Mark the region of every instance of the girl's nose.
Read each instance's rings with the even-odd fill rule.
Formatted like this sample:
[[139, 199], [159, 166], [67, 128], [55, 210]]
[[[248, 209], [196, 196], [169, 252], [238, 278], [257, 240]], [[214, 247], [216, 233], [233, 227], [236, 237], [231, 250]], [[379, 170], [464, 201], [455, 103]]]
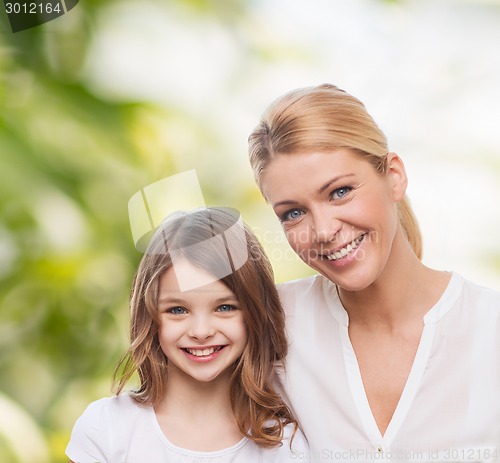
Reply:
[[202, 340], [208, 339], [215, 334], [215, 327], [211, 321], [211, 317], [203, 316], [198, 316], [193, 318], [188, 331], [188, 335], [193, 339]]

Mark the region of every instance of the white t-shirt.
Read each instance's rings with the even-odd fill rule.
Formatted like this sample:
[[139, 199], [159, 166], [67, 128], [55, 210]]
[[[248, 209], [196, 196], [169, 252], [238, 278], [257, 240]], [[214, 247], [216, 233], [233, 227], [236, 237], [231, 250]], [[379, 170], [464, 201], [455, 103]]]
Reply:
[[143, 406], [134, 401], [128, 393], [119, 396], [101, 399], [90, 404], [76, 422], [65, 454], [75, 463], [211, 463], [261, 463], [308, 462], [308, 448], [304, 438], [298, 429], [292, 443], [292, 452], [289, 446], [289, 439], [293, 429], [292, 425], [285, 426], [285, 436], [282, 447], [270, 449], [260, 447], [249, 439], [244, 438], [232, 447], [217, 451], [209, 452], [190, 451], [176, 446], [169, 442], [159, 426], [153, 407]]
[[429, 461], [450, 462], [500, 462], [500, 293], [476, 285], [453, 273], [448, 286], [438, 303], [424, 316], [424, 328], [412, 369], [394, 415], [384, 435], [380, 433], [369, 407], [356, 357], [348, 335], [348, 315], [341, 305], [334, 283], [319, 275], [278, 285], [287, 316], [287, 328], [291, 343], [287, 360], [286, 374], [279, 374], [284, 396], [291, 405], [309, 443], [311, 461], [394, 462]]

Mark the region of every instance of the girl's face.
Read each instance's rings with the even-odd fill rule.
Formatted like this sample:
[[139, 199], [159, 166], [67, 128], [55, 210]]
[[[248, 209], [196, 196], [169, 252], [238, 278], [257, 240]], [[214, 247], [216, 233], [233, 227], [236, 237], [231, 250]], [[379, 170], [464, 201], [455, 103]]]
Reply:
[[402, 235], [397, 212], [397, 202], [404, 198], [406, 187], [406, 176], [403, 164], [399, 157], [393, 153], [388, 154], [388, 172], [385, 176], [377, 173], [372, 165], [360, 155], [347, 149], [337, 149], [331, 152], [318, 152], [276, 156], [267, 167], [262, 176], [262, 189], [282, 224], [288, 241], [297, 254], [310, 266], [346, 290], [361, 290], [373, 283], [382, 272], [391, 254], [395, 238]]
[[[246, 329], [240, 304], [235, 295], [226, 285], [219, 280], [214, 281], [213, 276], [201, 268], [191, 265], [186, 259], [178, 261], [160, 277], [159, 294], [160, 328], [158, 336], [161, 348], [168, 359], [169, 369], [169, 382], [175, 377], [189, 377], [202, 382], [209, 382], [230, 370], [235, 361], [241, 356], [247, 341]], [[180, 291], [176, 274], [190, 275], [198, 284], [196, 288], [186, 291]]]

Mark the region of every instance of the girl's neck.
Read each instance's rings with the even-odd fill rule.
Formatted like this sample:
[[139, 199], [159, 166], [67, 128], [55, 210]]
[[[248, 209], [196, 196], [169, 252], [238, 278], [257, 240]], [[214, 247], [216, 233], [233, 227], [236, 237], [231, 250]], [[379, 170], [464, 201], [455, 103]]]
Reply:
[[230, 409], [229, 394], [229, 381], [230, 377], [228, 373], [223, 374], [209, 382], [198, 381], [194, 379], [172, 366], [169, 370], [165, 394], [163, 399], [160, 403], [159, 407], [173, 410], [178, 409], [184, 413], [188, 413], [194, 409], [197, 415], [205, 412], [209, 413], [213, 409], [221, 410], [223, 408]]
[[155, 408], [155, 412], [161, 428], [169, 441], [178, 446], [192, 451], [211, 451], [220, 450], [236, 444], [243, 436], [238, 429], [231, 406], [229, 398], [230, 391], [229, 384], [230, 375], [228, 371], [210, 382], [199, 382], [171, 366], [169, 373], [165, 396]]

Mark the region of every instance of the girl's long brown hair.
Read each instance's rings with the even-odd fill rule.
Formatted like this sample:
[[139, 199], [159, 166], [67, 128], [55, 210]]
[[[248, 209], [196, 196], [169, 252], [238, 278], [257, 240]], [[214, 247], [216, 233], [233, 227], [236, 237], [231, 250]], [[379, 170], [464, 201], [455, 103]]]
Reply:
[[213, 273], [232, 252], [244, 252], [248, 254], [246, 262], [238, 269], [221, 279], [235, 294], [241, 305], [246, 326], [248, 339], [244, 352], [234, 365], [230, 386], [230, 401], [240, 432], [263, 447], [272, 447], [281, 444], [284, 426], [292, 422], [297, 430], [297, 423], [290, 410], [273, 387], [274, 378], [278, 364], [283, 368], [288, 346], [285, 331], [285, 318], [274, 282], [272, 269], [263, 249], [254, 235], [246, 225], [239, 243], [232, 237], [231, 249], [215, 247], [209, 252], [202, 252], [192, 244], [205, 243], [213, 237], [222, 234], [235, 223], [235, 213], [223, 208], [210, 208], [178, 216], [175, 220], [165, 221], [155, 233], [142, 259], [134, 279], [130, 299], [131, 316], [130, 347], [116, 368], [114, 377], [116, 393], [120, 393], [133, 374], [137, 371], [140, 381], [139, 389], [131, 392], [133, 399], [142, 404], [156, 406], [163, 397], [168, 376], [168, 360], [162, 352], [158, 338], [160, 323], [158, 307], [159, 277], [172, 265], [172, 251], [179, 252], [193, 264]]

